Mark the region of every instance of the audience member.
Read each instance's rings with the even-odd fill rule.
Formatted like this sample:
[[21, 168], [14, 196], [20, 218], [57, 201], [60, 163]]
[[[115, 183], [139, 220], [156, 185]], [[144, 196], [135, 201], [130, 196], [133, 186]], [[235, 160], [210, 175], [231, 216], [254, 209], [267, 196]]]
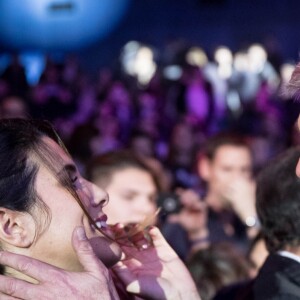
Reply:
[[[152, 161], [144, 157], [137, 157], [127, 152], [121, 151], [116, 151], [107, 153], [103, 155], [97, 156], [89, 163], [87, 170], [87, 178], [98, 186], [107, 191], [110, 197], [109, 203], [104, 207], [104, 211], [109, 217], [110, 222], [113, 224], [120, 222], [124, 224], [137, 224], [142, 222], [147, 218], [150, 223], [155, 224], [157, 220], [154, 215], [158, 208], [157, 203], [157, 197], [161, 189], [161, 185], [152, 169]], [[206, 237], [207, 233], [206, 226], [206, 211], [204, 205], [199, 199], [198, 195], [194, 192], [190, 190], [179, 190], [178, 194], [182, 209], [176, 214], [171, 214], [166, 221], [160, 224], [163, 233], [168, 241], [181, 258], [185, 259], [190, 252], [194, 247], [194, 241]]]
[[293, 300], [300, 299], [300, 286], [299, 273], [300, 241], [299, 237], [300, 233], [299, 221], [300, 207], [300, 182], [298, 177], [300, 151], [299, 148], [293, 148], [279, 156], [276, 160], [270, 162], [269, 164], [260, 174], [257, 181], [256, 202], [257, 211], [261, 224], [261, 229], [269, 254], [255, 279], [248, 283], [236, 286], [225, 292], [225, 290], [215, 299], [236, 299], [240, 300], [249, 299], [253, 300], [268, 299], [289, 299]]
[[199, 250], [190, 257], [187, 262], [187, 266], [197, 286], [199, 294], [202, 300], [209, 300], [213, 298], [218, 290], [226, 286], [249, 278], [249, 265], [243, 256], [236, 249], [236, 248], [227, 243], [212, 244], [206, 249]]
[[250, 235], [253, 236], [256, 231], [257, 219], [255, 209], [255, 186], [252, 177], [252, 158], [250, 150], [247, 144], [243, 138], [239, 136], [230, 134], [220, 134], [211, 138], [207, 143], [202, 153], [199, 158], [198, 165], [199, 175], [206, 183], [206, 194], [204, 199], [208, 207], [208, 219], [209, 241], [212, 243], [223, 241], [230, 241], [245, 252]]
[[173, 187], [196, 188], [199, 184], [197, 173], [195, 167], [195, 161], [199, 143], [192, 127], [185, 121], [176, 123], [172, 130], [171, 135], [169, 141], [169, 152], [167, 162], [168, 168], [173, 176]]
[[29, 117], [29, 111], [26, 102], [21, 98], [14, 96], [10, 96], [3, 99], [0, 104], [0, 118], [25, 118]]
[[7, 87], [9, 94], [13, 94], [18, 96], [19, 97], [25, 97], [29, 87], [28, 84], [25, 73], [25, 69], [23, 65], [21, 63], [19, 58], [17, 54], [15, 53], [16, 54], [12, 55], [11, 62], [9, 66], [5, 69], [2, 75], [2, 79], [7, 83]]
[[[125, 151], [116, 151], [97, 156], [87, 166], [87, 178], [95, 184], [103, 189], [108, 193], [110, 200], [108, 204], [103, 209], [105, 213], [109, 216], [109, 222], [112, 224], [121, 223], [125, 224], [136, 223], [141, 223], [147, 216], [154, 216], [157, 209], [156, 200], [158, 189], [158, 185], [151, 170], [143, 160], [136, 157]], [[157, 220], [153, 219], [152, 224]]]

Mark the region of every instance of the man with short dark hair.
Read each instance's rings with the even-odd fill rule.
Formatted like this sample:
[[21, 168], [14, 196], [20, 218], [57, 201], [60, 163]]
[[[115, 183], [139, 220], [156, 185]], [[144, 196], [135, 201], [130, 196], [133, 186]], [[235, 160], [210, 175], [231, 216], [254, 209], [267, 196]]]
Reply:
[[[300, 148], [288, 151], [278, 159], [270, 163], [268, 167], [262, 172], [258, 180], [256, 205], [258, 214], [261, 221], [261, 227], [266, 244], [270, 254], [261, 268], [259, 274], [253, 281], [235, 286], [221, 292], [215, 299], [246, 300], [258, 300], [262, 299], [273, 300], [300, 300], [300, 178]], [[300, 100], [300, 62], [296, 67], [286, 88], [286, 96]], [[300, 130], [300, 114], [298, 120], [298, 126]]]
[[198, 162], [198, 169], [200, 177], [206, 182], [206, 193], [204, 199], [209, 209], [208, 221], [209, 239], [211, 243], [227, 241], [232, 243], [242, 250], [246, 251], [248, 238], [253, 236], [252, 231], [256, 229], [255, 194], [255, 185], [252, 179], [252, 155], [249, 147], [245, 139], [241, 136], [230, 133], [223, 133], [212, 137], [208, 140], [203, 152], [200, 156]]
[[254, 299], [300, 299], [300, 181], [294, 171], [300, 156], [300, 149], [293, 149], [282, 155], [276, 162], [271, 162], [269, 166], [263, 171], [258, 180], [256, 206], [267, 248], [270, 253], [254, 282], [253, 289], [253, 295]]
[[294, 148], [282, 154], [277, 158], [269, 163], [267, 167], [260, 173], [257, 180], [256, 203], [256, 207], [261, 226], [262, 235], [266, 243], [267, 248], [270, 253], [260, 270], [257, 276], [254, 280], [234, 286], [222, 291], [215, 299], [245, 300], [300, 300], [300, 180], [294, 171], [300, 156], [300, 148]]

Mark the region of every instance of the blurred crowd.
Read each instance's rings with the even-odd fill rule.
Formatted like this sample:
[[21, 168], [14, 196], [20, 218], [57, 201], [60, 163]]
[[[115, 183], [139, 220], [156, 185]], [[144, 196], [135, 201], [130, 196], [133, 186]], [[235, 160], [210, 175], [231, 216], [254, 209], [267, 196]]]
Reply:
[[[260, 264], [251, 255], [255, 256], [254, 249], [262, 248], [263, 258], [267, 251], [260, 243], [259, 229], [250, 217], [255, 218], [253, 187], [255, 176], [270, 159], [287, 148], [299, 144], [299, 135], [295, 134], [295, 123], [299, 110], [299, 104], [284, 96], [283, 87], [293, 70], [288, 64], [276, 64], [259, 44], [233, 54], [227, 47], [218, 47], [210, 59], [200, 47], [182, 49], [167, 59], [159, 61], [151, 47], [130, 41], [122, 50], [118, 63], [113, 66], [99, 69], [98, 74], [89, 74], [80, 64], [75, 55], [68, 56], [60, 63], [45, 57], [45, 67], [37, 83], [29, 85], [25, 70], [17, 55], [12, 55], [10, 62], [0, 75], [0, 118], [29, 117], [46, 119], [53, 123], [82, 172], [95, 182], [100, 175], [93, 178], [90, 161], [94, 157], [101, 167], [111, 159], [111, 165], [120, 159], [132, 161], [121, 151], [125, 149], [145, 162], [154, 177], [153, 182], [146, 176], [148, 171], [136, 163], [129, 163], [129, 169], [143, 169], [143, 174], [125, 173], [123, 180], [128, 180], [127, 187], [136, 180], [144, 190], [151, 185], [151, 191], [145, 197], [153, 199], [158, 192], [160, 202], [144, 211], [144, 215], [155, 214], [157, 206], [164, 205], [164, 201], [176, 194], [180, 199], [180, 207], [174, 208], [173, 215], [153, 221], [159, 223], [163, 232], [171, 244], [188, 263], [202, 294], [202, 299], [211, 299], [217, 290], [226, 284], [253, 276]], [[228, 182], [226, 188], [214, 168], [221, 158], [226, 160], [227, 153], [229, 162], [224, 174]], [[132, 223], [143, 221], [133, 218], [112, 221]], [[111, 189], [111, 202], [118, 198], [115, 189]], [[176, 234], [182, 229], [186, 233], [180, 240]], [[181, 228], [169, 228], [167, 223], [179, 224]], [[121, 153], [117, 158], [110, 158], [110, 153]], [[182, 248], [182, 241], [186, 239], [188, 250]], [[216, 247], [217, 243], [225, 241], [229, 244]], [[198, 219], [192, 225], [185, 220]], [[106, 182], [103, 187], [109, 190], [110, 185]], [[147, 207], [140, 202], [137, 206]], [[240, 205], [241, 198], [246, 203]], [[96, 160], [92, 165], [96, 169]]]

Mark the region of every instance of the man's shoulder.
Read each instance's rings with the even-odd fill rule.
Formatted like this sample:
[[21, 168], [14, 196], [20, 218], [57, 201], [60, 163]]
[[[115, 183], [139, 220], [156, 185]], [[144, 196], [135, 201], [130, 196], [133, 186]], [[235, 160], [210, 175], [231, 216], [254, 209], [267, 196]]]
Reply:
[[254, 299], [279, 299], [291, 299], [300, 300], [300, 267], [299, 262], [289, 258], [276, 254], [270, 254], [261, 269], [258, 275], [254, 281], [253, 287]]
[[241, 282], [225, 287], [220, 291], [219, 291], [213, 300], [252, 300], [253, 298], [253, 291], [252, 291], [254, 280], [249, 280]]

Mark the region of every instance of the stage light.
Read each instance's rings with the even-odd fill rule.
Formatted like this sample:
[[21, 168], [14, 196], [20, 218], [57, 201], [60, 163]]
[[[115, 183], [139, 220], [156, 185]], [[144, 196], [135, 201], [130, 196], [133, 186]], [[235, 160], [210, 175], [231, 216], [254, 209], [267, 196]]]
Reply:
[[236, 71], [241, 72], [245, 72], [249, 70], [249, 65], [247, 53], [243, 52], [236, 52], [233, 59], [233, 65]]
[[254, 44], [250, 46], [248, 50], [249, 70], [255, 73], [260, 73], [263, 69], [267, 60], [267, 54], [265, 50], [262, 45], [258, 44]]
[[217, 48], [214, 54], [214, 58], [218, 65], [218, 73], [221, 78], [226, 79], [230, 78], [232, 74], [232, 68], [233, 58], [232, 53], [230, 49], [224, 46], [220, 46], [222, 47]]
[[24, 0], [0, 0], [0, 41], [5, 47], [16, 49], [24, 49], [22, 48], [32, 49], [69, 50], [79, 48], [87, 45], [103, 38], [109, 34], [118, 23], [124, 15], [131, 0]]
[[186, 55], [186, 61], [191, 65], [195, 66], [202, 67], [206, 65], [208, 61], [207, 55], [205, 54], [204, 50], [199, 47], [193, 47], [191, 48], [190, 48]]
[[157, 67], [154, 61], [154, 54], [153, 50], [149, 47], [142, 44], [136, 41], [129, 41], [123, 48], [121, 52], [120, 58], [121, 62], [124, 72], [128, 74], [137, 78], [138, 82], [142, 85], [147, 85], [153, 76], [155, 72]]
[[169, 65], [163, 69], [163, 75], [166, 79], [175, 81], [180, 79], [182, 75], [182, 68], [180, 66], [176, 65]]

